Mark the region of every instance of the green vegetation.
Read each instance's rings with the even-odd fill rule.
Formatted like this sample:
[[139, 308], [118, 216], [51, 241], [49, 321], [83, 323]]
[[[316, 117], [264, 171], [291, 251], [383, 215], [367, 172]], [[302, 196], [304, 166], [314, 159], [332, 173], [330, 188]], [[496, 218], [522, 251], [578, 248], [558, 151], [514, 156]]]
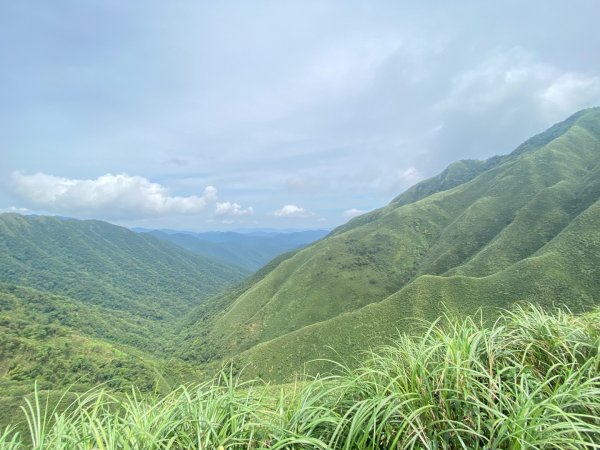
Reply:
[[207, 298], [242, 278], [245, 273], [238, 268], [190, 253], [174, 245], [102, 222], [9, 214], [1, 214], [0, 219], [0, 412], [0, 425], [8, 419], [16, 398], [30, 390], [32, 381], [36, 379], [41, 389], [56, 390], [71, 386], [72, 390], [80, 392], [100, 383], [116, 390], [128, 390], [133, 383], [142, 391], [168, 391], [172, 385], [199, 379], [199, 370], [173, 357], [178, 325], [182, 316]]
[[239, 449], [267, 448], [278, 449], [412, 449], [504, 449], [547, 448], [576, 449], [600, 448], [600, 310], [577, 316], [558, 311], [549, 314], [537, 307], [522, 307], [506, 313], [490, 328], [472, 319], [442, 319], [429, 326], [417, 337], [402, 336], [392, 345], [371, 353], [357, 369], [338, 365], [338, 374], [282, 386], [271, 386], [256, 382], [241, 382], [230, 372], [223, 373], [213, 380], [194, 387], [182, 386], [165, 396], [145, 396], [134, 390], [126, 396], [115, 395], [104, 388], [98, 388], [72, 398], [65, 396], [56, 410], [40, 391], [26, 398], [20, 415], [14, 417], [13, 425], [25, 426], [26, 431], [19, 435], [12, 426], [0, 434], [0, 448], [8, 450], [32, 449], [165, 449], [216, 448]]
[[115, 310], [122, 310], [159, 320], [175, 317], [186, 312], [201, 301], [220, 291], [225, 286], [241, 279], [246, 274], [241, 269], [185, 251], [178, 247], [151, 237], [134, 233], [124, 228], [98, 221], [82, 221], [40, 216], [23, 216], [15, 214], [0, 214], [0, 281], [62, 295]]
[[[161, 375], [160, 351], [173, 343], [166, 341], [162, 328], [149, 321], [144, 322], [127, 313], [107, 315], [105, 310], [63, 297], [46, 294], [30, 289], [4, 285], [0, 284], [0, 334], [2, 338], [0, 349], [0, 389], [3, 395], [21, 391], [24, 384], [28, 388], [32, 380], [37, 380], [41, 388], [48, 389], [76, 384], [84, 387], [106, 382], [110, 387], [128, 389], [133, 381], [143, 390], [157, 389], [157, 383], [166, 383]], [[187, 371], [182, 367], [181, 373], [171, 373], [170, 383], [182, 382], [181, 375]], [[148, 349], [145, 353], [139, 349]]]
[[[439, 176], [416, 185], [384, 208], [357, 218], [332, 232], [328, 237], [273, 264], [251, 283], [204, 303], [189, 316], [198, 320], [188, 324], [181, 334], [181, 357], [191, 362], [217, 361], [222, 358], [233, 358], [236, 366], [247, 366], [247, 376], [283, 381], [289, 378], [307, 362], [316, 358], [339, 359], [388, 341], [399, 330], [412, 330], [414, 318], [433, 320], [442, 312], [442, 303], [454, 314], [470, 314], [482, 307], [487, 319], [495, 318], [494, 307], [506, 308], [520, 300], [551, 306], [551, 301], [581, 312], [598, 304], [600, 267], [600, 107], [581, 112], [521, 145], [514, 153], [483, 162], [465, 161], [453, 164]], [[307, 365], [305, 369], [314, 374], [330, 367], [323, 362]]]

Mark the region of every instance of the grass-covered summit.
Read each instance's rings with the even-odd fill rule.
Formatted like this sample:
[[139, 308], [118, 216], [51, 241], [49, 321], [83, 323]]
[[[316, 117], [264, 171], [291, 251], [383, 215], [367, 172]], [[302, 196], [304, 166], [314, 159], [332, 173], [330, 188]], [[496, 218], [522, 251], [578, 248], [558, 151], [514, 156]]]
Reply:
[[[464, 161], [451, 165], [445, 172], [408, 190], [385, 207], [354, 219], [332, 232], [330, 236], [302, 250], [274, 261], [239, 289], [206, 302], [194, 312], [183, 338], [187, 346], [181, 354], [192, 362], [234, 357], [251, 375], [282, 380], [314, 358], [347, 358], [358, 350], [376, 346], [397, 332], [411, 327], [416, 318], [435, 319], [445, 310], [462, 315], [472, 313], [481, 307], [507, 307], [515, 301], [529, 301], [540, 304], [565, 304], [574, 310], [584, 310], [598, 303], [600, 296], [600, 124], [600, 108], [582, 111], [522, 144], [513, 153], [482, 162]], [[324, 365], [313, 362], [307, 370], [319, 371]]]

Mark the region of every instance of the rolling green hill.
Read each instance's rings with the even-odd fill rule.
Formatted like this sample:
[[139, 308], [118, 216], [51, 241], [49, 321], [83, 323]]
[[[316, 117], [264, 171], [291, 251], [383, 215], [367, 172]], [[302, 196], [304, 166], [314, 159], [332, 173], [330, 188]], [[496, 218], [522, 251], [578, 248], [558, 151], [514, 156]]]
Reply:
[[160, 240], [100, 221], [83, 221], [41, 216], [23, 216], [15, 214], [0, 214], [0, 282], [30, 287], [40, 290], [65, 295], [93, 304], [112, 309], [132, 311], [137, 315], [163, 319], [177, 316], [219, 291], [226, 285], [239, 280], [246, 274], [243, 270], [221, 262], [185, 251], [178, 247]]
[[10, 214], [1, 214], [0, 219], [0, 397], [31, 389], [34, 379], [43, 387], [54, 388], [73, 384], [84, 387], [104, 382], [113, 387], [122, 389], [133, 382], [142, 389], [154, 389], [157, 382], [167, 385], [188, 378], [195, 370], [172, 358], [176, 330], [181, 317], [207, 298], [242, 279], [246, 272], [236, 267], [188, 252], [172, 244], [103, 222]]
[[274, 258], [281, 254], [304, 246], [323, 237], [329, 233], [324, 230], [312, 230], [293, 232], [270, 233], [264, 234], [225, 232], [187, 233], [170, 233], [154, 230], [147, 233], [153, 236], [173, 243], [192, 252], [222, 261], [252, 272], [256, 271]]
[[[186, 344], [181, 355], [191, 361], [206, 361], [233, 356], [249, 375], [282, 380], [314, 358], [351, 357], [358, 350], [375, 346], [396, 335], [397, 331], [411, 329], [418, 319], [436, 319], [445, 309], [462, 315], [473, 313], [479, 308], [506, 307], [517, 301], [565, 304], [574, 310], [585, 310], [600, 301], [600, 108], [584, 110], [524, 143], [511, 154], [483, 161], [460, 161], [438, 176], [414, 186], [383, 208], [350, 221], [319, 242], [270, 264], [249, 282], [198, 307], [182, 336]], [[323, 369], [325, 362], [310, 364], [309, 371]]]

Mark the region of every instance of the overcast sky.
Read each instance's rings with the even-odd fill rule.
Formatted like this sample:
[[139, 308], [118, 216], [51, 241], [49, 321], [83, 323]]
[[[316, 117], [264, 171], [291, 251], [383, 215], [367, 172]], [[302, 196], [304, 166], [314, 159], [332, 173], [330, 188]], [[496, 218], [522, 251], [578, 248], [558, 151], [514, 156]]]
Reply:
[[203, 1], [42, 0], [1, 2], [0, 11], [0, 210], [44, 213], [102, 219], [127, 226], [160, 227], [195, 230], [258, 227], [293, 228], [332, 228], [356, 214], [379, 207], [413, 184], [440, 171], [452, 161], [508, 153], [527, 138], [584, 107], [600, 105], [600, 34], [597, 30], [600, 1], [422, 1]]

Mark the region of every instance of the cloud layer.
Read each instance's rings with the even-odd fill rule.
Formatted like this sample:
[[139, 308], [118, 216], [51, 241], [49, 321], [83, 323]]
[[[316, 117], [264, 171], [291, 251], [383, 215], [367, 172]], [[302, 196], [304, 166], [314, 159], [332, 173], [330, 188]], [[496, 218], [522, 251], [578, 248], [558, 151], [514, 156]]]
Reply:
[[11, 185], [14, 192], [29, 205], [46, 211], [76, 213], [101, 213], [110, 217], [148, 217], [175, 214], [195, 214], [201, 212], [209, 202], [214, 202], [217, 198], [217, 188], [208, 185], [201, 195], [183, 196], [171, 196], [166, 188], [143, 177], [124, 174], [113, 175], [107, 174], [94, 179], [71, 179], [40, 173], [29, 175], [16, 171], [11, 175]]
[[254, 209], [251, 207], [244, 208], [237, 203], [233, 202], [217, 202], [216, 207], [215, 214], [219, 216], [246, 216], [254, 214]]
[[465, 71], [454, 77], [451, 91], [447, 98], [436, 105], [435, 109], [443, 113], [454, 112], [463, 113], [469, 111], [473, 113], [494, 109], [508, 104], [524, 106], [531, 105], [536, 108], [538, 114], [543, 114], [551, 120], [559, 120], [583, 107], [595, 106], [600, 99], [600, 76], [580, 72], [566, 71], [554, 65], [538, 60], [534, 54], [518, 46], [501, 51], [495, 51], [476, 67]]
[[[143, 3], [90, 0], [56, 6], [50, 2], [0, 2], [0, 60], [10, 71], [0, 71], [0, 207], [34, 207], [66, 215], [82, 211], [99, 219], [119, 216], [122, 224], [197, 229], [209, 227], [206, 216], [237, 226], [284, 227], [283, 217], [294, 217], [294, 226], [315, 227], [322, 218], [334, 227], [347, 218], [342, 211], [379, 208], [417, 181], [435, 175], [456, 159], [487, 157], [510, 152], [528, 138], [582, 108], [600, 104], [600, 33], [596, 32], [600, 3], [588, 0], [546, 0], [542, 9], [536, 2], [458, 0], [451, 2], [348, 2], [344, 0], [321, 2], [165, 2], [150, 0]], [[205, 191], [204, 186], [218, 186], [220, 199]], [[147, 217], [161, 218], [149, 224]]]

